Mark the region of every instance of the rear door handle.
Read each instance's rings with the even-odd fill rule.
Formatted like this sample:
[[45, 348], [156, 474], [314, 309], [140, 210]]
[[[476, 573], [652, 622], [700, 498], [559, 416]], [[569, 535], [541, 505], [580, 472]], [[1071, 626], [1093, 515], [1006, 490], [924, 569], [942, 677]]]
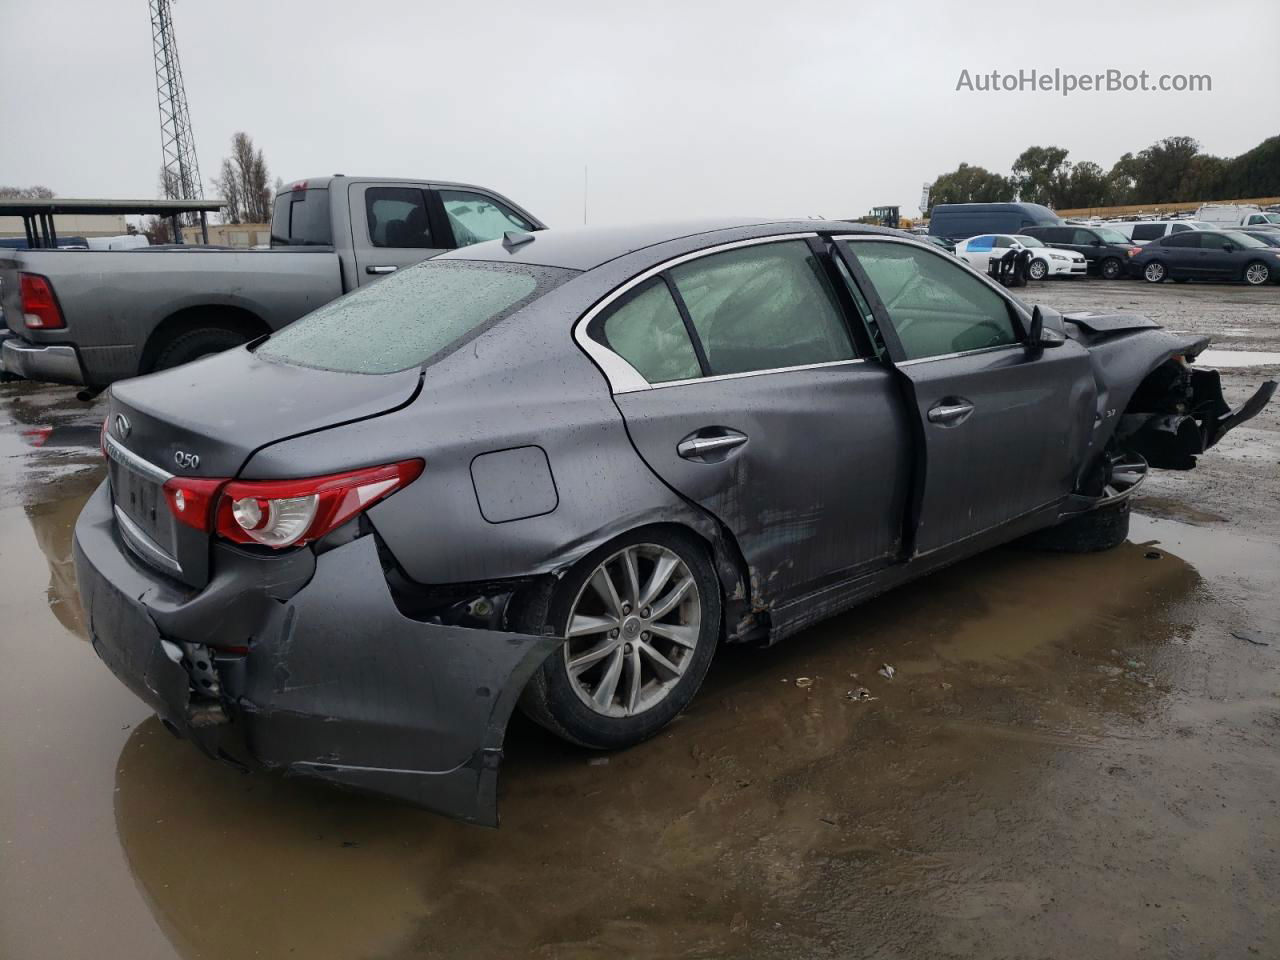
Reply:
[[395, 272], [398, 268], [394, 265], [368, 265], [366, 268], [366, 273], [372, 275], [383, 275]]
[[944, 402], [936, 405], [929, 410], [927, 415], [930, 422], [937, 424], [949, 425], [957, 423], [966, 418], [974, 409], [973, 404], [959, 399], [949, 403]]
[[747, 436], [734, 430], [720, 435], [708, 436], [691, 435], [677, 444], [677, 452], [682, 458], [694, 460], [704, 458], [711, 454], [725, 452], [747, 442]]

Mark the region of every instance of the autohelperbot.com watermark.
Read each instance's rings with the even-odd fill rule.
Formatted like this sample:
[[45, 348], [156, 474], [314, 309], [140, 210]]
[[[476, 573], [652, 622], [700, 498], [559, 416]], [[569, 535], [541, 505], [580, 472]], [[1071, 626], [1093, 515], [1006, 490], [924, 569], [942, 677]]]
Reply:
[[1143, 69], [1135, 72], [1112, 68], [1093, 73], [1077, 73], [1056, 68], [1049, 70], [1030, 69], [975, 71], [961, 69], [954, 91], [982, 93], [1027, 92], [1056, 93], [1065, 97], [1078, 92], [1093, 93], [1169, 92], [1188, 93], [1212, 93], [1213, 82], [1210, 74], [1157, 73]]

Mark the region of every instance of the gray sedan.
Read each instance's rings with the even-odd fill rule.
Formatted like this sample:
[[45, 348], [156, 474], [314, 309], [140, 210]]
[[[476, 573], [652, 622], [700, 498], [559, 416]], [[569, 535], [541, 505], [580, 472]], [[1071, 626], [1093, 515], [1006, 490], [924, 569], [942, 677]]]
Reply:
[[325, 306], [267, 339], [162, 373], [114, 385], [102, 438], [109, 474], [76, 524], [76, 569], [95, 649], [117, 676], [156, 709], [168, 727], [223, 762], [302, 775], [398, 797], [471, 822], [496, 824], [496, 783], [506, 724], [517, 705], [552, 732], [590, 749], [621, 749], [656, 734], [692, 700], [720, 643], [771, 644], [893, 586], [1015, 537], [1056, 550], [1104, 550], [1126, 538], [1129, 497], [1151, 467], [1187, 469], [1229, 429], [1257, 413], [1276, 387], [1270, 382], [1237, 411], [1224, 404], [1216, 372], [1193, 364], [1208, 340], [1169, 333], [1143, 317], [1034, 311], [942, 251], [885, 229], [836, 222], [742, 222], [522, 234], [448, 253]]

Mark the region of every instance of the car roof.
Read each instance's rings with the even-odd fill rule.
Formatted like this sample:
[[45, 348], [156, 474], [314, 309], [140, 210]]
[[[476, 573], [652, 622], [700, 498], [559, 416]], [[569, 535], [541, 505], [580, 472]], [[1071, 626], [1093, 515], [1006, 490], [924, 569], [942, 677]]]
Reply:
[[827, 232], [873, 234], [904, 238], [910, 237], [904, 231], [858, 223], [817, 219], [799, 220], [772, 220], [757, 218], [719, 218], [693, 221], [642, 224], [622, 226], [581, 227], [553, 229], [527, 234], [531, 239], [514, 245], [498, 240], [472, 245], [442, 254], [434, 259], [448, 259], [518, 263], [586, 271], [640, 250], [652, 249], [658, 255], [662, 246], [696, 238], [704, 239], [702, 246], [773, 234]]

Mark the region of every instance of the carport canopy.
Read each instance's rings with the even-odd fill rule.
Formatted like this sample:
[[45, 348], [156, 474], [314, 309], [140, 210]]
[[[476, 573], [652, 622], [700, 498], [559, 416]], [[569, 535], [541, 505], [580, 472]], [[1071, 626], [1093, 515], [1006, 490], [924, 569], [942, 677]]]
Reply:
[[170, 219], [176, 243], [183, 243], [177, 217], [186, 214], [198, 214], [204, 243], [208, 244], [207, 213], [217, 212], [225, 205], [225, 201], [214, 199], [191, 199], [114, 200], [54, 198], [50, 199], [0, 199], [0, 216], [22, 217], [28, 245], [33, 248], [57, 248], [57, 235], [53, 217], [59, 214], [140, 215], [155, 215]]

